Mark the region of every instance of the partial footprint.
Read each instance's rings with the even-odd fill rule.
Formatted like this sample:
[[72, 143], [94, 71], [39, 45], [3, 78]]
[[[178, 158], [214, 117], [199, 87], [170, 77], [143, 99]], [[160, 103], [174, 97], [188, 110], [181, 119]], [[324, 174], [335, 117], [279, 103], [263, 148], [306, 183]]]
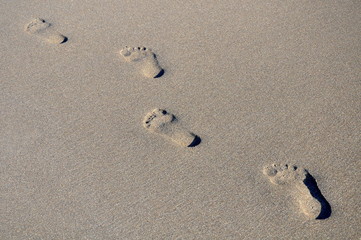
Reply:
[[155, 78], [159, 77], [163, 75], [164, 71], [160, 66], [156, 58], [156, 56], [150, 49], [143, 47], [124, 47], [120, 52], [120, 53], [124, 58], [127, 62], [132, 62], [142, 73], [145, 77], [151, 78]]
[[58, 32], [54, 29], [53, 29], [52, 25], [44, 20], [39, 18], [35, 18], [29, 23], [25, 26], [25, 31], [32, 35], [37, 36], [43, 39], [48, 42], [55, 44], [59, 44], [63, 43], [67, 41], [67, 37], [66, 37]]
[[328, 218], [331, 214], [331, 208], [328, 202], [323, 196], [318, 188], [315, 180], [305, 169], [294, 166], [272, 164], [274, 165], [264, 167], [263, 172], [269, 179], [273, 184], [279, 185], [283, 185], [287, 188], [294, 192], [296, 198], [300, 205], [300, 208], [305, 215], [312, 219], [323, 219]]
[[201, 140], [198, 136], [181, 127], [178, 122], [176, 118], [173, 114], [169, 113], [165, 110], [161, 109], [155, 109], [148, 113], [145, 117], [143, 121], [143, 126], [150, 131], [161, 135], [164, 137], [169, 139], [182, 146], [187, 147], [193, 147], [199, 144]]

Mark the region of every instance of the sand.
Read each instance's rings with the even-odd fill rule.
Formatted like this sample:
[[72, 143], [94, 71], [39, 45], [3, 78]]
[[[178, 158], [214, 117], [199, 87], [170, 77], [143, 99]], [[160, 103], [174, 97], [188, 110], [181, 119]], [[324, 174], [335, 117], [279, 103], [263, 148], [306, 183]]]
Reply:
[[[361, 5], [359, 1], [294, 1], [290, 0], [252, 1], [245, 0], [211, 1], [95, 1], [25, 1], [0, 1], [0, 77], [0, 239], [294, 239], [361, 239], [360, 168], [361, 104], [361, 40]], [[154, 109], [163, 109], [175, 116], [182, 129], [199, 137], [198, 145], [186, 147], [189, 137], [183, 140], [168, 134], [167, 125], [160, 124], [160, 135], [144, 128], [143, 118]], [[315, 181], [310, 184], [286, 168], [263, 172], [266, 166], [287, 166], [303, 168]], [[127, 61], [119, 52], [128, 46], [137, 50], [152, 49], [139, 61]], [[37, 17], [50, 25], [30, 32], [23, 29]], [[315, 194], [320, 193], [329, 206], [329, 215], [321, 219], [315, 219], [323, 203]], [[277, 184], [281, 173], [286, 184]], [[164, 70], [161, 76], [154, 78], [158, 70]]]

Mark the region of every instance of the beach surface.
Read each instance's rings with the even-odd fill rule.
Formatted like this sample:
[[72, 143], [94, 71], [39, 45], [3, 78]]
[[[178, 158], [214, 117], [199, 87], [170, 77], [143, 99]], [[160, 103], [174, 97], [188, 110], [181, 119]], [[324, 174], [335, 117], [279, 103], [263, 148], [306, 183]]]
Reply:
[[[360, 239], [361, 235], [361, 57], [361, 5], [359, 1], [261, 0], [192, 1], [130, 0], [39, 1], [1, 0], [0, 8], [0, 239], [268, 239]], [[318, 219], [318, 202], [325, 214]], [[315, 180], [310, 185], [305, 180], [306, 176]], [[199, 142], [191, 143], [196, 135]]]

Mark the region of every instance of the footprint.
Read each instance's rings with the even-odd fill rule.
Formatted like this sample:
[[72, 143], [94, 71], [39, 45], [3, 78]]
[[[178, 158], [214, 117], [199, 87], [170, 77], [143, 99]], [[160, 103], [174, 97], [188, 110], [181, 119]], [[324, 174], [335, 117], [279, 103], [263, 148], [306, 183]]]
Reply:
[[67, 41], [67, 37], [64, 36], [55, 30], [53, 28], [51, 24], [40, 18], [35, 18], [29, 23], [25, 26], [25, 31], [29, 33], [30, 34], [37, 36], [47, 41], [48, 42], [55, 44], [59, 44], [63, 43]]
[[143, 121], [143, 126], [150, 131], [161, 135], [164, 137], [169, 139], [182, 146], [187, 147], [193, 147], [199, 144], [201, 140], [198, 136], [179, 126], [178, 120], [176, 118], [173, 114], [169, 113], [165, 110], [161, 109], [155, 109], [148, 113], [145, 117]]
[[328, 218], [331, 214], [331, 206], [323, 196], [317, 186], [315, 179], [303, 168], [299, 168], [295, 166], [289, 166], [286, 164], [282, 165], [274, 164], [264, 168], [263, 173], [270, 178], [269, 179], [273, 184], [285, 186], [293, 191], [303, 213], [307, 216], [312, 219], [323, 219]]
[[156, 58], [156, 56], [150, 49], [143, 47], [124, 47], [120, 52], [120, 53], [124, 58], [127, 62], [132, 62], [142, 73], [145, 77], [152, 78], [157, 78], [163, 75], [164, 71], [160, 66]]

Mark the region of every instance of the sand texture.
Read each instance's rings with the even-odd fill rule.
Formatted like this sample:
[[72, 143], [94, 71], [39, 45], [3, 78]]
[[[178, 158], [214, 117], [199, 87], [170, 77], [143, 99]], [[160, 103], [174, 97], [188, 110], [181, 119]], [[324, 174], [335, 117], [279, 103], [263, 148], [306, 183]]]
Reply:
[[361, 233], [361, 2], [353, 0], [309, 1], [278, 0], [262, 1], [257, 0], [195, 1], [130, 0], [42, 1], [1, 0], [0, 8], [0, 239], [92, 239], [207, 239], [275, 240], [312, 239], [360, 240]]

